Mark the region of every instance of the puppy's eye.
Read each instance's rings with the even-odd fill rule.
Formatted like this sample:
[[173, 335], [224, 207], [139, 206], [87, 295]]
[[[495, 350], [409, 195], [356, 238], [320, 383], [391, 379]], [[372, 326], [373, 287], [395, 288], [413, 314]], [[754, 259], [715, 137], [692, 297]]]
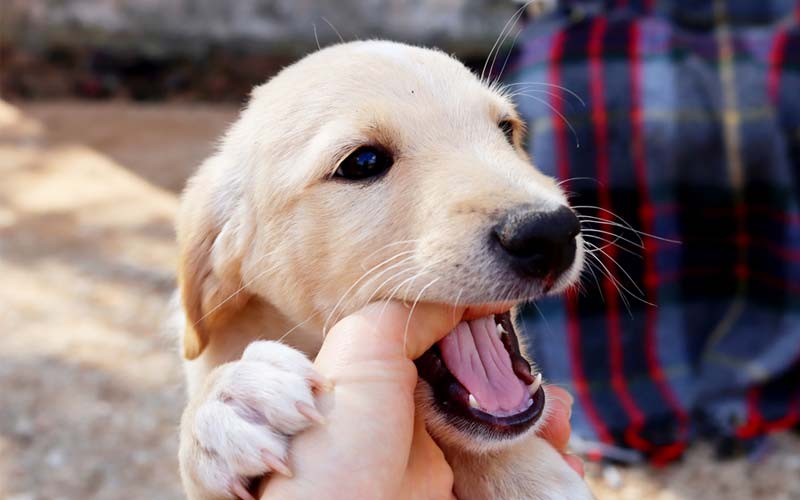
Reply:
[[393, 159], [387, 152], [380, 148], [373, 146], [362, 146], [354, 151], [339, 164], [334, 176], [350, 180], [362, 180], [381, 175], [389, 169], [393, 163]]
[[509, 120], [503, 120], [498, 123], [498, 126], [505, 136], [508, 142], [513, 145], [514, 143], [514, 138], [513, 134], [514, 132], [514, 128], [513, 123]]

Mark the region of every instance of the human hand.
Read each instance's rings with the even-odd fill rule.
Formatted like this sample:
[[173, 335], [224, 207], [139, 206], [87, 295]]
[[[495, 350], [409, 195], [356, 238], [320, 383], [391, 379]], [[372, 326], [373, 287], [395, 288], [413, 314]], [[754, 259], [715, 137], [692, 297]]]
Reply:
[[[342, 320], [329, 332], [315, 361], [317, 370], [335, 384], [334, 391], [320, 396], [319, 405], [326, 417], [326, 423], [309, 429], [292, 440], [292, 477], [274, 476], [262, 484], [262, 498], [331, 498], [331, 491], [338, 498], [452, 498], [452, 472], [441, 451], [426, 430], [423, 420], [415, 413], [414, 396], [417, 374], [413, 360], [446, 335], [464, 315], [466, 309], [433, 304], [418, 304], [410, 316], [410, 310], [399, 302], [371, 304]], [[550, 418], [540, 434], [563, 453], [570, 433], [569, 417], [572, 398], [561, 388], [547, 387], [548, 403], [552, 405]], [[568, 464], [582, 475], [582, 465], [577, 457], [565, 455]]]

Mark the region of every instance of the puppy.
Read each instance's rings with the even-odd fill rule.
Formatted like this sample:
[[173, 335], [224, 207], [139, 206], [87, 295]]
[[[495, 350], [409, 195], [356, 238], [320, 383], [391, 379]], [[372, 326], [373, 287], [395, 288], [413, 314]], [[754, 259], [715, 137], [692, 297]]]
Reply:
[[520, 302], [563, 290], [578, 279], [584, 255], [580, 226], [557, 183], [534, 169], [522, 146], [523, 125], [510, 100], [445, 53], [386, 41], [365, 41], [332, 46], [304, 58], [253, 91], [250, 102], [222, 140], [218, 152], [202, 165], [185, 190], [178, 222], [180, 256], [179, 285], [184, 319], [182, 342], [190, 399], [181, 421], [180, 465], [185, 489], [192, 500], [248, 498], [248, 480], [275, 472], [288, 474], [289, 440], [317, 419], [313, 392], [321, 382], [310, 361], [320, 347], [324, 331], [345, 315], [374, 300], [397, 299], [483, 307], [487, 316], [462, 323], [418, 360], [417, 406], [454, 471], [454, 493], [461, 499], [591, 499], [587, 486], [550, 445], [533, 433], [547, 408], [541, 380], [521, 354], [512, 308]]

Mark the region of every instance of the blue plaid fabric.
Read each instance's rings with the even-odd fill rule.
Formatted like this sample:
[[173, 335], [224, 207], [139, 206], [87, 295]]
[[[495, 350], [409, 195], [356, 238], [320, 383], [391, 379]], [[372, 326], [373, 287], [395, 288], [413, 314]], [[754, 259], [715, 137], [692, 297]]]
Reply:
[[664, 463], [680, 455], [688, 442], [704, 434], [749, 439], [796, 425], [800, 417], [800, 24], [800, 7], [795, 1], [562, 1], [557, 11], [525, 25], [503, 78], [529, 125], [528, 150], [539, 169], [562, 179], [581, 217], [590, 254], [580, 291], [539, 302], [524, 315], [529, 351], [550, 381], [564, 386], [575, 395], [573, 427], [577, 441], [591, 455], [629, 460], [645, 457]]

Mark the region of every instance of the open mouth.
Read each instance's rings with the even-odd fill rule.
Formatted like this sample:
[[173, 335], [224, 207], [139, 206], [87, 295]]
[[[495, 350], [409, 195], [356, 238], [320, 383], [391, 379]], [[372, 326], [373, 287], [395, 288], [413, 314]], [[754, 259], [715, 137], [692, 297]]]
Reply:
[[455, 425], [465, 431], [476, 430], [476, 425], [498, 438], [510, 438], [525, 432], [540, 418], [544, 407], [545, 398], [541, 382], [541, 374], [532, 373], [530, 364], [521, 356], [516, 331], [508, 311], [461, 322], [445, 337], [415, 361], [420, 376], [431, 386], [435, 402], [443, 413], [453, 418]]

